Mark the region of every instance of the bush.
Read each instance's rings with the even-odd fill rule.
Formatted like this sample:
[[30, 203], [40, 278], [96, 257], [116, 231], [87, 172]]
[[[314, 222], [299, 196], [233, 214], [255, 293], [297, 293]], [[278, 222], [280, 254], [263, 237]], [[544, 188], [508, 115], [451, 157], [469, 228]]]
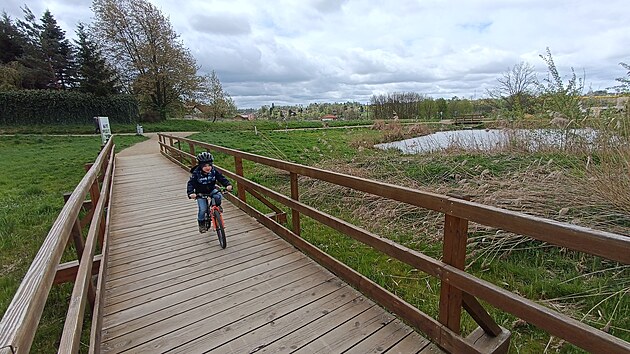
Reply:
[[94, 116], [107, 116], [111, 122], [120, 123], [130, 123], [138, 119], [138, 105], [136, 99], [130, 95], [113, 95], [100, 97], [91, 94], [69, 91], [41, 90], [19, 90], [21, 91], [0, 92], [0, 124], [5, 125], [65, 124], [91, 123]]

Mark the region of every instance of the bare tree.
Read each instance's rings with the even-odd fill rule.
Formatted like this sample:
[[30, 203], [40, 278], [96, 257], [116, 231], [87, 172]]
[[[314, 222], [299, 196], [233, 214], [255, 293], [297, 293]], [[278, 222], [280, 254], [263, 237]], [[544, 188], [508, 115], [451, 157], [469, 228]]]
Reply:
[[166, 118], [167, 111], [186, 99], [193, 97], [201, 86], [202, 78], [196, 75], [198, 67], [194, 58], [184, 46], [173, 29], [169, 20], [153, 5], [146, 0], [94, 0], [92, 6], [95, 16], [93, 29], [105, 50], [104, 52], [108, 59], [121, 73], [123, 82], [127, 90], [140, 95], [152, 110], [159, 112], [161, 118]]
[[534, 68], [529, 64], [525, 62], [520, 62], [503, 73], [501, 77], [497, 79], [499, 86], [493, 89], [487, 91], [490, 97], [500, 100], [508, 111], [513, 112], [520, 116], [531, 109], [531, 99], [534, 94], [538, 82], [534, 72]]
[[203, 89], [201, 99], [207, 101], [210, 109], [209, 114], [214, 123], [219, 117], [224, 117], [235, 112], [236, 111], [236, 107], [232, 99], [228, 93], [224, 91], [220, 81], [214, 70], [210, 74], [205, 76], [205, 80], [203, 85]]

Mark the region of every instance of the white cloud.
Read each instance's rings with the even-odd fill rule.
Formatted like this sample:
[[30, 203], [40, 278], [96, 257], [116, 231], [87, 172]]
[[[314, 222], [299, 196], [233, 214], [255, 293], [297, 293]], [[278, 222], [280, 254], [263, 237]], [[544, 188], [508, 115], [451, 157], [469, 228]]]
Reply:
[[[628, 2], [619, 0], [590, 1], [546, 0], [478, 0], [474, 1], [400, 0], [386, 2], [371, 0], [318, 0], [265, 2], [250, 0], [224, 0], [173, 2], [162, 0], [152, 0], [170, 19], [174, 28], [202, 66], [202, 73], [214, 70], [240, 107], [258, 107], [263, 104], [306, 104], [310, 102], [358, 100], [366, 102], [372, 94], [396, 91], [413, 91], [438, 97], [481, 97], [509, 67], [523, 61], [531, 63], [541, 76], [546, 72], [545, 64], [539, 57], [549, 46], [561, 74], [568, 75], [572, 66], [579, 75], [585, 70], [587, 84], [598, 90], [614, 85], [614, 79], [625, 74], [617, 63], [630, 61], [630, 25], [623, 15]], [[57, 1], [29, 3], [37, 17], [48, 7], [67, 33], [73, 32], [78, 20], [90, 22], [90, 1]], [[13, 17], [21, 17], [20, 2], [9, 0], [2, 6]]]

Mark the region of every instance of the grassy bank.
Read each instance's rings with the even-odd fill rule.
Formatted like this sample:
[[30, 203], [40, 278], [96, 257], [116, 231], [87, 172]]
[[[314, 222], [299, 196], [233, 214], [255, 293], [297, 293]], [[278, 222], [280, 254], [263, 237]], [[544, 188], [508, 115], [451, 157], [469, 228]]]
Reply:
[[[72, 192], [85, 173], [84, 164], [93, 162], [100, 150], [100, 137], [56, 137], [18, 136], [16, 137], [0, 137], [0, 208], [0, 317], [4, 314], [30, 264], [63, 206], [63, 193]], [[52, 288], [31, 352], [47, 353], [56, 351], [62, 328], [61, 324], [65, 319], [69, 299], [72, 289], [72, 284], [66, 284]], [[118, 151], [146, 138], [131, 136], [117, 136], [115, 143]], [[72, 260], [76, 259], [76, 253], [71, 246], [66, 252], [62, 261]]]
[[[382, 140], [388, 132], [365, 129], [345, 130], [269, 132], [205, 132], [192, 138], [259, 154], [432, 192], [470, 195], [474, 201], [584, 226], [629, 235], [630, 213], [613, 203], [611, 195], [595, 189], [594, 174], [610, 151], [589, 151], [550, 149], [535, 153], [517, 149], [470, 153], [460, 151], [404, 156], [394, 151], [379, 151], [369, 148], [373, 142]], [[625, 266], [479, 225], [472, 223], [470, 227], [467, 270], [477, 276], [626, 340], [630, 340], [630, 298], [630, 268]], [[442, 215], [300, 177], [300, 200], [430, 256], [441, 258]], [[431, 315], [438, 316], [439, 282], [407, 266], [378, 253], [305, 217], [301, 236]], [[580, 350], [508, 314], [492, 309], [491, 313], [500, 325], [513, 331], [511, 353], [576, 352]], [[288, 175], [256, 165], [245, 164], [245, 176], [287, 194], [290, 192]], [[231, 169], [233, 160], [219, 154], [217, 163]], [[463, 323], [466, 332], [477, 326], [466, 316]]]
[[[213, 122], [205, 120], [196, 120], [170, 119], [160, 122], [148, 123], [141, 123], [145, 132], [193, 132], [216, 131], [252, 130], [256, 129], [261, 130], [292, 129], [307, 128], [320, 128], [324, 127], [324, 123], [320, 121], [299, 121], [295, 120], [289, 121], [257, 120], [259, 121], [240, 121], [228, 120]], [[13, 126], [0, 126], [0, 134], [94, 134], [96, 128], [89, 121], [84, 125], [35, 125]], [[136, 133], [136, 124], [124, 124], [112, 123], [111, 126], [113, 134], [122, 133]], [[364, 125], [370, 125], [373, 121], [359, 120], [327, 122], [327, 126], [334, 127]]]

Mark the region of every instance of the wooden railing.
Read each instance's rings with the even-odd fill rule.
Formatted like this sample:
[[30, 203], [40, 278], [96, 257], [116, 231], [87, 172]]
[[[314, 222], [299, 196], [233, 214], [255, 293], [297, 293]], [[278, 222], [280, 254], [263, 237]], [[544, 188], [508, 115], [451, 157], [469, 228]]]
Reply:
[[455, 124], [480, 124], [485, 118], [483, 114], [464, 114], [453, 117], [453, 120]]
[[[78, 353], [86, 304], [89, 303], [94, 312], [93, 319], [99, 319], [98, 311], [102, 305], [100, 287], [104, 269], [99, 265], [105, 263], [106, 257], [104, 244], [107, 238], [109, 218], [106, 208], [111, 200], [111, 186], [113, 179], [115, 146], [111, 138], [104, 147], [93, 164], [87, 166], [87, 173], [68, 198], [62, 210], [54, 223], [21, 283], [13, 299], [0, 322], [0, 354], [19, 353], [28, 353], [41, 317], [49, 293], [53, 284], [69, 281], [74, 281], [74, 286], [59, 348], [59, 353]], [[78, 261], [59, 264], [71, 236], [77, 252]], [[101, 321], [93, 321], [92, 337], [101, 332], [96, 328]], [[82, 219], [78, 218], [82, 207], [88, 207], [88, 214]], [[102, 257], [95, 256], [96, 244], [101, 244]], [[98, 271], [99, 281], [95, 287], [91, 276]], [[85, 239], [82, 234], [82, 228], [89, 224], [89, 230]], [[86, 203], [85, 199], [89, 192], [91, 200]]]
[[[224, 153], [235, 157], [235, 173], [222, 169], [223, 173], [237, 182], [238, 197], [228, 196], [232, 202], [350, 284], [427, 335], [442, 348], [451, 353], [507, 352], [510, 333], [496, 324], [477, 299], [481, 299], [491, 305], [526, 321], [557, 337], [562, 338], [590, 352], [605, 353], [630, 353], [629, 343], [467, 273], [463, 269], [466, 254], [467, 226], [469, 221], [523, 235], [529, 236], [541, 241], [630, 265], [630, 237], [586, 228], [485, 205], [453, 197], [425, 192], [278, 160], [185, 138], [159, 134], [161, 153], [187, 170], [195, 163], [195, 151], [206, 150]], [[305, 176], [443, 213], [445, 217], [443, 248], [443, 260], [439, 261], [320, 211], [299, 201], [298, 176]], [[439, 317], [437, 321], [300, 238], [300, 215], [305, 215], [392, 257], [441, 280]], [[243, 159], [290, 172], [291, 198], [243, 177]], [[292, 209], [292, 229], [287, 228], [265, 216], [245, 203], [245, 191], [269, 198]], [[466, 338], [460, 336], [460, 320], [463, 307], [480, 326]], [[190, 154], [181, 149], [182, 143], [189, 145]]]

